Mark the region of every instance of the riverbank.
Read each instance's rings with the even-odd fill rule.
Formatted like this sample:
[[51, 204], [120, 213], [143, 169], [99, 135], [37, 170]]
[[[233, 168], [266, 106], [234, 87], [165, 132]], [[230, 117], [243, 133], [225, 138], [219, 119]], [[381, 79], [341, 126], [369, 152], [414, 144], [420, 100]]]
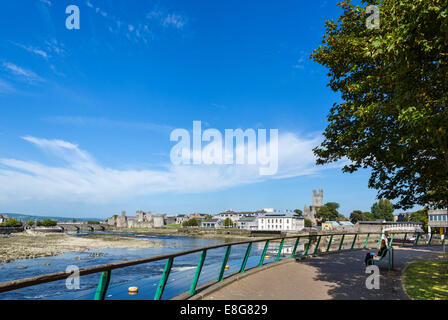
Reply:
[[[109, 232], [126, 233], [131, 233], [145, 235], [155, 235], [159, 236], [163, 235], [170, 236], [182, 236], [186, 237], [207, 239], [226, 240], [247, 240], [255, 238], [250, 231], [246, 230], [224, 229], [212, 229], [190, 228], [165, 227], [163, 228], [155, 228], [151, 229], [145, 228], [108, 228], [107, 231]], [[261, 236], [267, 237], [270, 235], [258, 235]]]
[[146, 239], [139, 239], [110, 234], [90, 234], [82, 237], [78, 237], [62, 233], [49, 233], [29, 232], [15, 233], [0, 239], [0, 263], [4, 263], [21, 259], [27, 259], [57, 255], [68, 252], [81, 252], [94, 249], [115, 248], [145, 248], [159, 246], [156, 242]]

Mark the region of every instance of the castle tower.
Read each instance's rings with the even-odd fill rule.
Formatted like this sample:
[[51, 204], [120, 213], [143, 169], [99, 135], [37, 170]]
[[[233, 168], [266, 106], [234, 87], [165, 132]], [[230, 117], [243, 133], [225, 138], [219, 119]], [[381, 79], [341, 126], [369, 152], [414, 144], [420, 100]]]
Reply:
[[313, 195], [312, 206], [315, 207], [319, 207], [323, 206], [323, 191], [324, 190], [320, 189], [318, 194], [315, 189], [314, 191], [313, 189]]
[[321, 189], [320, 188], [318, 193], [316, 190], [313, 190], [312, 206], [305, 206], [304, 209], [304, 217], [311, 220], [315, 226], [316, 222], [317, 223], [315, 216], [319, 207], [323, 206], [323, 190]]

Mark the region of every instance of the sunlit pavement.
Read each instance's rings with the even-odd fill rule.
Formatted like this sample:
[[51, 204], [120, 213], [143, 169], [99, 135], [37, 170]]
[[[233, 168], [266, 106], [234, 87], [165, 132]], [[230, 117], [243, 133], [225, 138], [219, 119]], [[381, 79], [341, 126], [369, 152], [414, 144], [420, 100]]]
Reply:
[[403, 248], [394, 247], [394, 269], [387, 272], [387, 258], [379, 262], [380, 276], [380, 289], [367, 289], [366, 280], [369, 275], [364, 264], [364, 258], [368, 250], [345, 252], [308, 258], [299, 262], [293, 261], [270, 268], [241, 279], [205, 296], [203, 300], [238, 300], [242, 299], [253, 300], [302, 300], [355, 299], [384, 300], [409, 299], [402, 289], [401, 280], [401, 272], [406, 265], [414, 260], [432, 258], [441, 251], [441, 246], [435, 247]]

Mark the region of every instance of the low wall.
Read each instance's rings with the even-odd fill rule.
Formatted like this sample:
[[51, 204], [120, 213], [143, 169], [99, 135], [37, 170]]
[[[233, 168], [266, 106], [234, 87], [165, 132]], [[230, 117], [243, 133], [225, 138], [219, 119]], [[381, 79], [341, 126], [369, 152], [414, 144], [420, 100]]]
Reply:
[[0, 234], [5, 234], [21, 232], [25, 231], [23, 226], [19, 227], [8, 227], [4, 226], [6, 227], [0, 227]]

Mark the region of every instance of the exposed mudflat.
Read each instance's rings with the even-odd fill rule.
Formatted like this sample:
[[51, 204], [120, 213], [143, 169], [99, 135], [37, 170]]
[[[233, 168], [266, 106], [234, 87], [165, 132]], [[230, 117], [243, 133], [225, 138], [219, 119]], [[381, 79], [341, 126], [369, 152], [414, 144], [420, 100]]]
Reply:
[[14, 233], [7, 236], [0, 237], [0, 263], [5, 263], [14, 260], [35, 258], [39, 257], [52, 256], [68, 252], [82, 252], [87, 250], [109, 248], [145, 248], [159, 246], [156, 242], [146, 239], [139, 239], [117, 235], [101, 234], [93, 234], [82, 237], [73, 236], [63, 233], [44, 233], [28, 231], [20, 233]]

